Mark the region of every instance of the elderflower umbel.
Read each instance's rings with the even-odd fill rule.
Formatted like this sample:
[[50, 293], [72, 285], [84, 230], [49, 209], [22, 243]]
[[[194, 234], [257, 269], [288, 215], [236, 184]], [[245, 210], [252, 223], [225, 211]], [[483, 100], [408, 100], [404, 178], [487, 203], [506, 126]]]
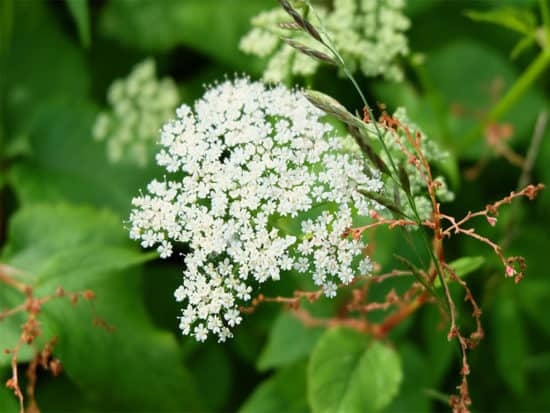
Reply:
[[[330, 11], [320, 5], [315, 7], [316, 13], [309, 12], [308, 19], [317, 27], [325, 27], [335, 47], [343, 57], [352, 72], [361, 71], [364, 75], [373, 77], [381, 75], [387, 79], [400, 81], [404, 75], [397, 62], [398, 57], [408, 55], [409, 51], [407, 39], [403, 32], [409, 28], [410, 22], [403, 14], [404, 0], [334, 0]], [[289, 16], [281, 7], [258, 14], [252, 20], [253, 29], [241, 40], [240, 47], [245, 53], [271, 58], [264, 73], [264, 80], [276, 82], [286, 80], [290, 75], [309, 76], [316, 72], [321, 63], [299, 52], [280, 40], [281, 37], [289, 37], [309, 47], [328, 53], [322, 46], [302, 31], [291, 31], [281, 28], [278, 24], [292, 21]], [[320, 22], [315, 18], [318, 14]]]
[[128, 78], [116, 80], [109, 88], [107, 98], [112, 110], [100, 113], [96, 120], [93, 131], [94, 139], [101, 141], [106, 140], [108, 159], [114, 163], [124, 160], [144, 166], [157, 139], [158, 131], [162, 124], [170, 118], [178, 103], [179, 99], [177, 88], [174, 82], [168, 78], [157, 80], [156, 75], [155, 63], [152, 59], [148, 59], [135, 66]]
[[370, 260], [363, 256], [361, 241], [342, 237], [342, 233], [351, 226], [354, 215], [368, 215], [371, 205], [357, 190], [380, 191], [382, 184], [377, 175], [369, 177], [363, 173], [363, 161], [340, 151], [340, 142], [331, 125], [321, 120], [323, 113], [308, 102], [301, 93], [278, 86], [270, 88], [244, 78], [212, 86], [192, 107], [183, 104], [176, 112], [178, 118], [164, 125], [161, 132], [161, 149], [156, 160], [172, 176], [161, 181], [155, 180], [148, 185], [147, 193], [135, 198], [130, 218], [132, 238], [140, 241], [143, 247], [156, 246], [163, 259], [171, 255], [175, 244], [184, 243], [191, 248], [185, 259], [182, 283], [175, 292], [176, 300], [184, 303], [179, 323], [182, 333], [203, 341], [212, 333], [222, 342], [232, 336], [230, 329], [243, 321], [238, 307], [249, 303], [258, 284], [290, 275], [291, 271], [307, 276], [330, 297], [335, 296], [337, 285], [349, 283], [361, 270], [370, 271]]

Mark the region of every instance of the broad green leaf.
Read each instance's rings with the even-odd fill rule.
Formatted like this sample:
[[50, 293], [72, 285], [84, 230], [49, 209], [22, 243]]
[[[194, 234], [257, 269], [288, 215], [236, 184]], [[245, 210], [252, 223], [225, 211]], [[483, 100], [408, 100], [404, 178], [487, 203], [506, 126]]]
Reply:
[[9, 140], [24, 139], [36, 112], [46, 101], [52, 98], [68, 99], [73, 98], [81, 99], [89, 92], [90, 86], [89, 69], [82, 51], [70, 41], [53, 15], [47, 3], [35, 0], [14, 2], [15, 25], [13, 30], [11, 47], [4, 66], [6, 70], [2, 75], [6, 79], [5, 100], [5, 123]]
[[475, 21], [484, 22], [495, 24], [529, 36], [536, 28], [536, 17], [530, 10], [523, 8], [516, 8], [508, 6], [485, 11], [477, 10], [469, 10], [465, 12], [466, 16]]
[[189, 358], [187, 363], [189, 368], [194, 371], [198, 390], [201, 394], [208, 394], [208, 397], [203, 398], [205, 407], [210, 411], [221, 411], [232, 395], [232, 389], [238, 385], [239, 376], [232, 366], [229, 351], [218, 343], [206, 344], [201, 342], [198, 347], [198, 351]]
[[[91, 279], [100, 279], [107, 276], [112, 271], [120, 271], [151, 259], [151, 254], [144, 254], [128, 242], [127, 237], [118, 219], [107, 211], [97, 211], [90, 208], [76, 208], [68, 205], [60, 204], [55, 206], [43, 205], [20, 209], [11, 219], [8, 234], [8, 243], [2, 252], [1, 261], [22, 272], [18, 277], [24, 282], [33, 286], [36, 293], [40, 295], [51, 294], [60, 286], [67, 290], [72, 287], [75, 291], [87, 289], [86, 282]], [[0, 322], [0, 348], [11, 348], [16, 344], [20, 335], [20, 328], [25, 319], [24, 312]], [[24, 301], [23, 294], [13, 289], [3, 287], [0, 291], [2, 307], [12, 308]], [[20, 361], [30, 360], [32, 354], [31, 349], [24, 346]], [[9, 364], [11, 357], [1, 352], [0, 364]]]
[[66, 374], [62, 373], [61, 375], [54, 378], [40, 377], [37, 387], [37, 393], [36, 395], [38, 406], [42, 412], [60, 412], [67, 411], [67, 406], [72, 406], [70, 410], [74, 413], [105, 412], [112, 411], [117, 408], [114, 404], [104, 401], [100, 401], [89, 396], [77, 386]]
[[306, 364], [301, 362], [284, 368], [279, 370], [272, 376], [259, 384], [252, 394], [245, 402], [238, 413], [278, 413], [282, 412], [291, 413], [307, 413], [309, 410], [305, 396], [306, 390]]
[[306, 357], [310, 354], [323, 331], [321, 328], [309, 328], [305, 326], [291, 314], [285, 312], [280, 315], [275, 322], [270, 332], [267, 343], [262, 352], [258, 361], [258, 369], [263, 370], [288, 365]]
[[[8, 243], [5, 247], [2, 254], [3, 259], [8, 258], [18, 264], [26, 264], [22, 269], [31, 272], [38, 271], [41, 267], [38, 262], [31, 261], [43, 261], [51, 258], [53, 253], [61, 253], [68, 248], [74, 248], [82, 245], [91, 246], [119, 246], [130, 245], [127, 234], [117, 216], [106, 209], [100, 210], [89, 207], [78, 207], [68, 204], [60, 203], [58, 204], [39, 204], [21, 209], [11, 218], [8, 233]], [[33, 258], [24, 263], [20, 261], [17, 257], [27, 254]]]
[[85, 100], [51, 100], [44, 103], [29, 126], [29, 139], [32, 156], [15, 163], [9, 172], [9, 180], [20, 202], [24, 204], [65, 201], [89, 204], [97, 206], [107, 206], [119, 212], [120, 216], [119, 223], [128, 216], [131, 206], [131, 199], [155, 176], [160, 176], [151, 153], [151, 162], [148, 168], [138, 168], [132, 165], [114, 165], [108, 162], [104, 143], [93, 141], [91, 132], [98, 109]]
[[[197, 410], [198, 406], [193, 379], [182, 363], [179, 347], [173, 335], [155, 327], [146, 311], [142, 298], [142, 273], [135, 265], [151, 258], [151, 254], [142, 254], [129, 239], [118, 217], [113, 213], [92, 208], [61, 204], [57, 205], [37, 205], [19, 210], [11, 220], [8, 235], [9, 242], [2, 255], [2, 261], [23, 271], [26, 282], [32, 285], [37, 296], [53, 293], [59, 285], [69, 292], [73, 291], [92, 290], [96, 295], [95, 310], [82, 298], [75, 306], [66, 299], [57, 299], [43, 305], [40, 317], [43, 341], [58, 336], [55, 354], [62, 361], [65, 373], [81, 390], [86, 397], [98, 401], [98, 405], [113, 406], [114, 410], [149, 411], [172, 411], [180, 409]], [[114, 331], [107, 331], [93, 325], [94, 314], [115, 327]], [[0, 293], [0, 301], [5, 302], [6, 292], [4, 288]], [[1, 363], [10, 362], [2, 354]]]
[[473, 272], [482, 266], [485, 262], [485, 258], [481, 256], [477, 256], [473, 257], [463, 257], [453, 261], [448, 264], [455, 272], [458, 277], [462, 277], [467, 275]]
[[422, 347], [426, 356], [426, 365], [430, 365], [429, 374], [429, 384], [434, 388], [439, 388], [441, 381], [448, 373], [454, 357], [456, 349], [456, 344], [448, 341], [447, 337], [449, 328], [437, 306], [426, 306], [422, 311], [421, 321]]
[[80, 39], [84, 47], [89, 47], [91, 41], [90, 26], [90, 22], [88, 0], [66, 0], [68, 8], [73, 17], [73, 18], [78, 29]]
[[109, 324], [116, 328], [110, 332], [92, 325], [92, 309], [82, 301], [74, 307], [65, 302], [58, 301], [45, 308], [44, 330], [49, 337], [54, 334], [59, 337], [55, 355], [62, 361], [66, 373], [88, 397], [101, 401], [100, 405], [114, 405], [116, 411], [199, 411], [198, 397], [194, 380], [182, 361], [177, 343], [173, 335], [154, 326], [144, 308], [142, 300], [142, 275], [136, 270], [119, 273], [111, 272], [108, 277], [88, 280], [85, 286], [97, 294], [94, 311]]
[[308, 368], [308, 398], [314, 413], [333, 413], [376, 412], [381, 410], [388, 405], [397, 394], [402, 380], [401, 362], [396, 352], [388, 346], [376, 341], [372, 342], [365, 336], [351, 330], [340, 328], [326, 331], [317, 344], [311, 357]]
[[[449, 265], [453, 270], [457, 276], [461, 278], [475, 271], [481, 267], [485, 262], [485, 258], [482, 256], [474, 256], [472, 257], [462, 257], [455, 260], [449, 263]], [[438, 288], [441, 287], [441, 283], [438, 277], [434, 282], [434, 287]]]
[[268, 0], [249, 0], [237, 3], [233, 0], [219, 0], [213, 1], [193, 0], [162, 2], [143, 0], [115, 0], [108, 4], [101, 17], [100, 26], [104, 34], [119, 41], [125, 45], [149, 51], [167, 51], [179, 45], [186, 45], [224, 64], [249, 72], [255, 69], [249, 64], [254, 61], [238, 50], [239, 39], [251, 28], [249, 20], [259, 12], [277, 5]]
[[408, 342], [404, 342], [403, 344], [399, 345], [398, 350], [403, 366], [403, 382], [400, 390], [398, 394], [388, 406], [384, 410], [384, 412], [426, 412], [430, 411], [430, 402], [424, 391], [430, 384], [431, 369], [426, 369], [428, 362], [423, 354], [412, 344]]
[[519, 311], [517, 300], [513, 290], [514, 286], [507, 283], [501, 287], [494, 300], [493, 318], [494, 340], [495, 346], [496, 368], [502, 379], [516, 394], [521, 395], [525, 393], [527, 389], [527, 377], [524, 364], [528, 353], [526, 338], [526, 333], [524, 327], [523, 320]]

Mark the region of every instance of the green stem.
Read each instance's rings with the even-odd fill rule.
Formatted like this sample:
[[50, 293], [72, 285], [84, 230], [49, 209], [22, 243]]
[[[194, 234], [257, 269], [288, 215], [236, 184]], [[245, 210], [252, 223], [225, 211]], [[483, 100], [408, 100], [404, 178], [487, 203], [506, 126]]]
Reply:
[[467, 134], [460, 144], [459, 149], [463, 150], [474, 144], [476, 140], [482, 133], [486, 125], [496, 121], [508, 112], [527, 91], [535, 81], [548, 66], [550, 63], [550, 50], [545, 50], [541, 51], [535, 59], [527, 68], [503, 97], [499, 101], [493, 109], [488, 113], [483, 122], [476, 126], [474, 130]]
[[525, 71], [512, 87], [506, 94], [490, 112], [487, 117], [487, 122], [495, 121], [509, 111], [512, 107], [534, 82], [538, 77], [548, 66], [550, 62], [550, 50], [543, 50]]
[[[373, 122], [377, 136], [389, 160], [393, 173], [389, 176], [399, 186], [401, 186], [399, 180], [395, 177], [399, 176], [399, 171], [383, 138], [383, 134], [375, 119], [373, 112], [366, 98], [353, 75], [349, 70], [344, 60], [337, 50], [328, 34], [321, 22], [321, 27], [321, 31], [327, 41], [322, 42], [324, 46], [328, 48], [347, 77], [351, 82], [359, 95], [364, 106]], [[424, 244], [429, 253], [431, 258], [434, 263], [438, 277], [443, 287], [447, 288], [447, 284], [440, 265], [439, 261], [436, 257], [430, 245], [425, 233], [423, 232], [423, 237]], [[413, 196], [407, 191], [403, 191], [406, 193], [407, 199], [415, 217], [415, 220], [420, 227], [422, 227], [422, 220], [419, 214]], [[449, 303], [450, 297], [446, 298], [445, 303], [449, 312], [451, 311], [452, 303]], [[319, 21], [322, 22], [315, 10], [308, 1], [308, 5]], [[440, 296], [435, 297], [440, 301]]]

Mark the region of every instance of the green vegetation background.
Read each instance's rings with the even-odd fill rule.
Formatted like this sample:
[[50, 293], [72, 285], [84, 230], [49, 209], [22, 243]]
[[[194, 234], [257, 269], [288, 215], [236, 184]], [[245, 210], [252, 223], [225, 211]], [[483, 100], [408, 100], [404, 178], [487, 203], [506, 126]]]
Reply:
[[[138, 0], [72, 1], [1, 0], [0, 145], [0, 240], [2, 247], [0, 262], [25, 270], [38, 295], [52, 292], [60, 284], [67, 290], [91, 289], [97, 293], [97, 313], [117, 328], [113, 334], [93, 327], [91, 306], [58, 301], [45, 307], [42, 316], [43, 338], [59, 336], [55, 352], [65, 369], [59, 378], [40, 373], [36, 396], [42, 411], [201, 411], [308, 412], [308, 360], [323, 331], [306, 329], [275, 306], [266, 305], [237, 328], [234, 339], [223, 345], [211, 341], [201, 345], [178, 334], [173, 291], [180, 281], [181, 259], [153, 260], [128, 239], [124, 226], [132, 197], [160, 170], [108, 165], [103, 146], [92, 141], [91, 130], [96, 113], [105, 105], [106, 89], [115, 78], [126, 76], [134, 64], [152, 54], [162, 74], [176, 79], [185, 104], [201, 95], [204, 84], [237, 72], [259, 77], [263, 63], [238, 52], [238, 40], [249, 28], [249, 18], [259, 11], [276, 5], [275, 0]], [[503, 1], [410, 0], [406, 10], [413, 23], [408, 35], [412, 51], [425, 53], [425, 64], [418, 70], [407, 69], [407, 82], [397, 85], [377, 80], [360, 79], [372, 102], [385, 102], [391, 109], [402, 104], [420, 126], [453, 153], [446, 171], [457, 199], [445, 208], [455, 216], [480, 208], [515, 189], [521, 170], [491, 153], [481, 136], [465, 142], [466, 133], [478, 122], [474, 114], [491, 108], [490, 86], [500, 79], [506, 90], [537, 54], [533, 48], [514, 61], [508, 56], [518, 37], [505, 29], [469, 20], [462, 12], [467, 9], [488, 9]], [[521, 201], [519, 208], [505, 208], [495, 229], [480, 221], [478, 227], [496, 239], [508, 239], [507, 255], [525, 255], [529, 267], [525, 278], [518, 286], [503, 277], [503, 270], [486, 247], [460, 238], [449, 243], [449, 259], [465, 256], [484, 256], [485, 264], [467, 277], [482, 306], [486, 338], [471, 355], [470, 387], [475, 411], [548, 411], [550, 407], [550, 316], [550, 281], [547, 261], [550, 245], [550, 190], [546, 190], [536, 202]], [[425, 389], [451, 394], [459, 381], [458, 346], [448, 343], [437, 309], [427, 306], [391, 334], [404, 371], [399, 393], [385, 411], [446, 411], [447, 407]], [[548, 70], [503, 119], [515, 126], [511, 144], [518, 153], [526, 153], [539, 112], [549, 108], [550, 78]], [[360, 105], [352, 88], [327, 68], [314, 77], [312, 87], [332, 94], [353, 109]], [[377, 235], [376, 259], [389, 270], [394, 251], [405, 255], [411, 247], [394, 232]], [[533, 172], [532, 182], [550, 183], [550, 132], [548, 127]], [[0, 322], [0, 348], [12, 348], [18, 338], [21, 318]], [[16, 399], [5, 388], [0, 390], [0, 411], [17, 411]], [[0, 287], [0, 307], [7, 308], [18, 302], [19, 296], [4, 286]], [[464, 171], [482, 159], [487, 163], [475, 180], [465, 179]], [[4, 382], [9, 376], [9, 355], [0, 354], [0, 374]], [[536, 11], [536, 2], [518, 0], [504, 2]], [[359, 389], [367, 400], [376, 398], [376, 385]], [[463, 305], [461, 325], [471, 326], [470, 309]], [[373, 366], [373, 373], [382, 375], [390, 366]], [[33, 355], [28, 350], [20, 355], [23, 363]], [[295, 286], [290, 281], [281, 287], [290, 293]], [[468, 114], [456, 115], [457, 104]]]

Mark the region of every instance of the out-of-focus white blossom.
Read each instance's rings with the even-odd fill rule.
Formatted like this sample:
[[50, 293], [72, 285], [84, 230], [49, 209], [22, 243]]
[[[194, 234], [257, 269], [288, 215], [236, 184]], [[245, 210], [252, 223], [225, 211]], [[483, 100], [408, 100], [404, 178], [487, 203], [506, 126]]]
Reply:
[[[381, 76], [391, 80], [402, 80], [403, 72], [397, 62], [398, 57], [408, 55], [409, 51], [407, 39], [404, 33], [410, 26], [410, 21], [402, 12], [405, 0], [333, 0], [332, 8], [328, 10], [321, 5], [315, 7], [320, 22], [313, 13], [309, 13], [308, 18], [316, 27], [325, 27], [335, 47], [339, 52], [352, 72], [360, 71], [367, 76]], [[252, 19], [253, 29], [241, 39], [240, 48], [246, 53], [270, 58], [264, 73], [264, 80], [276, 82], [287, 79], [290, 75], [305, 76], [315, 74], [321, 62], [319, 62], [295, 50], [281, 41], [279, 37], [290, 37], [311, 48], [327, 52], [321, 45], [302, 31], [291, 31], [281, 28], [277, 24], [291, 21], [290, 16], [281, 8], [263, 12]]]
[[187, 244], [191, 251], [186, 255], [182, 284], [175, 292], [175, 298], [184, 304], [180, 321], [181, 332], [203, 342], [212, 333], [222, 342], [232, 336], [231, 328], [241, 323], [240, 307], [250, 301], [259, 284], [284, 277], [292, 270], [307, 276], [330, 297], [335, 296], [337, 285], [349, 283], [355, 276], [371, 270], [370, 261], [363, 256], [361, 241], [341, 237], [356, 215], [368, 215], [371, 205], [357, 190], [380, 192], [382, 184], [377, 175], [364, 175], [364, 161], [340, 150], [341, 144], [331, 125], [322, 121], [323, 113], [309, 103], [301, 93], [287, 89], [281, 85], [269, 88], [262, 83], [243, 78], [214, 85], [191, 107], [184, 105], [177, 109], [177, 119], [164, 124], [161, 134], [162, 149], [156, 159], [170, 175], [161, 181], [155, 180], [150, 183], [146, 193], [134, 199], [130, 220], [130, 235], [145, 247], [156, 246], [162, 257], [169, 257], [175, 244]]
[[115, 80], [108, 90], [107, 97], [110, 109], [99, 114], [96, 120], [93, 131], [94, 139], [101, 141], [106, 140], [107, 158], [114, 163], [124, 160], [142, 166], [146, 164], [157, 138], [160, 126], [171, 117], [179, 101], [178, 91], [174, 82], [167, 77], [159, 81], [156, 77], [155, 63], [152, 59], [148, 59], [135, 66], [127, 78]]

